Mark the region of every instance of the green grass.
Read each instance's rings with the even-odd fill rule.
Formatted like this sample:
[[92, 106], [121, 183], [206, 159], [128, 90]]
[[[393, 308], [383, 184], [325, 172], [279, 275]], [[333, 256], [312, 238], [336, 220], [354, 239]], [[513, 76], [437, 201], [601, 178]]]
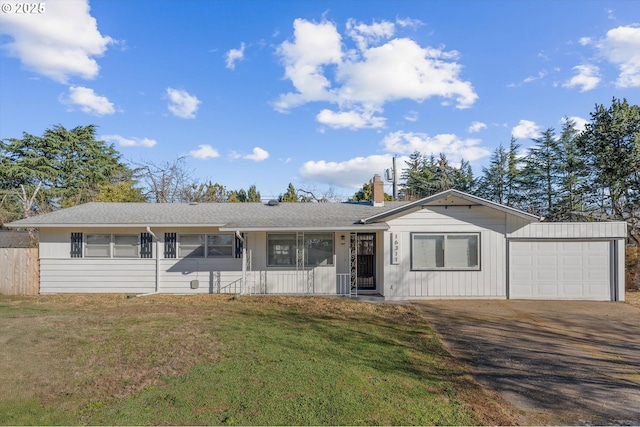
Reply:
[[[24, 332], [0, 328], [0, 339], [15, 344], [0, 350], [12, 369], [0, 386], [0, 424], [179, 425], [445, 425], [513, 424], [505, 408], [472, 380], [464, 368], [449, 356], [424, 320], [411, 307], [320, 298], [244, 297], [234, 301], [216, 296], [142, 298], [127, 300], [122, 296], [99, 296], [77, 300], [72, 297], [43, 297], [6, 301], [0, 298], [0, 322], [12, 324]], [[26, 386], [30, 379], [36, 388]]]

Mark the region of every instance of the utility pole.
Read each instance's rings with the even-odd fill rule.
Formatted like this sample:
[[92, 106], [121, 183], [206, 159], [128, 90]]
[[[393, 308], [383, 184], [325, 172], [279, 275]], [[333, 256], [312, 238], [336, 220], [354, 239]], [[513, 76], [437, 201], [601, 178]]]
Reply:
[[397, 177], [396, 160], [396, 156], [394, 156], [393, 159], [393, 166], [392, 164], [393, 172], [393, 197], [396, 202], [398, 198], [398, 186]]

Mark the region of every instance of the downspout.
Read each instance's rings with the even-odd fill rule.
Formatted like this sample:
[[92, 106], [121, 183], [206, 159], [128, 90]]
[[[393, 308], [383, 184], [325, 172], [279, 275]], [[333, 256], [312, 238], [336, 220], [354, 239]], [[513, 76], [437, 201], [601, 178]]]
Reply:
[[238, 239], [243, 242], [242, 249], [242, 273], [241, 286], [240, 295], [244, 294], [244, 291], [246, 283], [246, 249], [245, 240], [237, 229], [235, 233]]
[[150, 293], [145, 294], [137, 295], [138, 297], [159, 294], [160, 292], [159, 288], [160, 282], [160, 243], [158, 238], [151, 230], [147, 225], [146, 230], [155, 240], [156, 244], [156, 248], [155, 252], [156, 256], [155, 285], [155, 291]]

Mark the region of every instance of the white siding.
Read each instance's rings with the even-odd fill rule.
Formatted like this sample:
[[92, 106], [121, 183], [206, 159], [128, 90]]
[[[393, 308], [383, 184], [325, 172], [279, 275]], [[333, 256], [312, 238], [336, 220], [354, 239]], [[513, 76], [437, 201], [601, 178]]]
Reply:
[[517, 226], [512, 222], [510, 222], [511, 229], [508, 237], [529, 239], [534, 238], [557, 239], [603, 239], [626, 238], [627, 234], [627, 224], [624, 222], [559, 222], [555, 223], [547, 222], [539, 222]]
[[[386, 298], [432, 298], [463, 297], [482, 298], [486, 297], [499, 298], [506, 298], [506, 246], [505, 235], [507, 214], [488, 207], [480, 206], [450, 206], [446, 208], [438, 206], [431, 207], [389, 221], [390, 229], [384, 233], [384, 294]], [[411, 271], [411, 234], [416, 232], [454, 233], [467, 232], [480, 234], [480, 271]], [[400, 262], [396, 265], [391, 265], [391, 236], [394, 232], [399, 234], [400, 248]]]
[[[164, 259], [164, 233], [193, 234], [220, 232], [215, 228], [196, 228], [170, 229], [156, 228], [152, 230], [161, 240], [158, 247], [154, 240], [152, 259], [93, 258], [70, 258], [70, 233], [77, 230], [86, 233], [124, 233], [131, 234], [145, 232], [145, 227], [137, 229], [109, 228], [77, 229], [64, 229], [56, 231], [43, 231], [40, 236], [41, 264], [41, 293], [83, 292], [96, 293], [147, 293], [156, 291], [156, 255], [160, 255], [158, 291], [162, 293], [183, 294], [210, 293], [238, 293], [246, 289], [242, 289], [242, 258], [186, 258]], [[266, 233], [247, 233], [246, 249], [251, 251], [253, 272], [248, 271], [246, 276], [246, 288], [274, 294], [310, 293], [315, 294], [338, 294], [336, 275], [337, 256], [334, 256], [334, 265], [306, 268], [298, 272], [294, 268], [272, 268], [266, 266]], [[192, 280], [198, 280], [198, 288], [192, 289]], [[344, 263], [344, 247], [341, 246], [341, 263]], [[334, 244], [338, 245], [339, 236], [335, 236]]]
[[40, 279], [41, 283], [40, 294], [63, 293], [146, 293], [155, 291], [155, 260], [151, 259], [83, 259], [79, 258], [57, 259], [40, 258]]

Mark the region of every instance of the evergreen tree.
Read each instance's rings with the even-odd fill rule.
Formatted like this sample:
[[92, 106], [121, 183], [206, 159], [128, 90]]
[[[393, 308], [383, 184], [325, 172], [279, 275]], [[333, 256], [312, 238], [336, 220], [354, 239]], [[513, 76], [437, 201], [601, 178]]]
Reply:
[[522, 189], [526, 194], [524, 205], [529, 205], [529, 211], [546, 218], [555, 208], [562, 171], [562, 160], [560, 146], [553, 128], [548, 128], [541, 137], [533, 140], [535, 144], [529, 149], [529, 153], [524, 161], [525, 165], [521, 177]]
[[[40, 137], [23, 132], [23, 138], [11, 138], [0, 141], [0, 198], [3, 202], [5, 212], [11, 212], [7, 219], [16, 219], [15, 212], [22, 212], [18, 217], [52, 210], [60, 206], [69, 206], [94, 200], [100, 192], [100, 186], [108, 185], [114, 177], [125, 175], [129, 168], [121, 160], [121, 156], [112, 145], [96, 139], [96, 126], [92, 125], [78, 127], [68, 130], [59, 124], [48, 130]], [[32, 203], [24, 214], [24, 209], [15, 206], [23, 206], [25, 194]]]
[[279, 196], [279, 201], [282, 202], [298, 202], [299, 200], [296, 190], [292, 183], [289, 183], [288, 188], [286, 193]]
[[476, 183], [470, 163], [462, 159], [460, 167], [454, 170], [453, 179], [455, 189], [471, 194], [474, 194], [476, 190]]
[[258, 192], [256, 187], [257, 186], [253, 185], [249, 187], [247, 195], [247, 202], [257, 203], [261, 202], [261, 197], [260, 192]]
[[584, 163], [578, 151], [576, 144], [576, 138], [579, 133], [575, 128], [575, 122], [567, 118], [564, 121], [562, 132], [559, 140], [560, 160], [560, 176], [557, 192], [558, 196], [556, 204], [554, 208], [549, 215], [549, 220], [560, 221], [568, 221], [574, 219], [576, 213], [584, 209], [583, 202], [585, 191], [585, 178], [587, 174]]

